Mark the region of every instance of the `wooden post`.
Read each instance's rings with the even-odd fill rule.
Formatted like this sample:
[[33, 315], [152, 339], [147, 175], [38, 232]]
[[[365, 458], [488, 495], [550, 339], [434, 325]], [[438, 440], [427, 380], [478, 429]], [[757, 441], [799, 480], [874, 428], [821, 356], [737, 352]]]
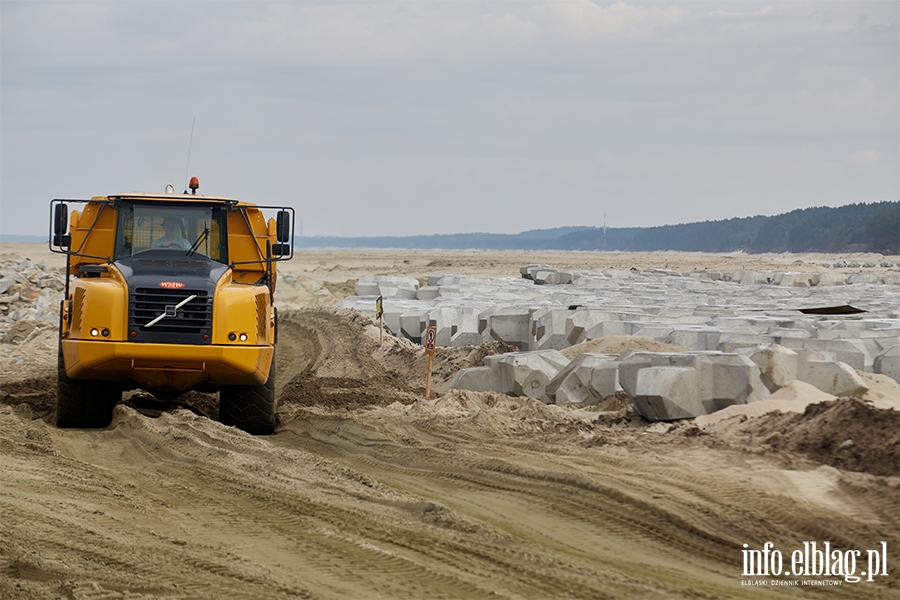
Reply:
[[431, 382], [432, 376], [433, 360], [435, 353], [435, 345], [437, 328], [434, 326], [430, 326], [426, 328], [425, 337], [425, 351], [428, 356], [428, 360], [426, 386], [426, 400], [430, 400]]
[[380, 337], [380, 347], [383, 347], [383, 297], [380, 295], [376, 301], [376, 310], [379, 321]]
[[426, 400], [430, 400], [431, 382], [432, 378], [433, 358], [434, 358], [433, 354], [429, 354], [428, 357], [427, 378], [426, 383]]

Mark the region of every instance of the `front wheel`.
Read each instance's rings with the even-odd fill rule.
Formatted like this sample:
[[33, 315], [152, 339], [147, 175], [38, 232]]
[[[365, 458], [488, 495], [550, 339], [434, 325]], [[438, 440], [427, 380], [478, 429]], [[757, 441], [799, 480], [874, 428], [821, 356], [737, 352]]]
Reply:
[[112, 419], [112, 410], [121, 398], [121, 390], [117, 383], [104, 381], [74, 380], [67, 376], [61, 350], [58, 356], [57, 405], [56, 418], [56, 427], [61, 428], [103, 428], [108, 426]]
[[272, 362], [266, 383], [259, 386], [231, 386], [220, 389], [219, 420], [222, 424], [236, 427], [253, 435], [267, 435], [274, 432], [276, 419], [275, 412], [276, 405], [275, 398], [275, 357], [273, 352]]

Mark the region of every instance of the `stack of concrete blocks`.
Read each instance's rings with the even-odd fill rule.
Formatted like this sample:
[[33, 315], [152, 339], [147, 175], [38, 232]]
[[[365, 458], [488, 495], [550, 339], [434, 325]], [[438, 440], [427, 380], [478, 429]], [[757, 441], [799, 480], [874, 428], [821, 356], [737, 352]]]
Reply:
[[638, 351], [630, 351], [622, 355], [619, 367], [619, 383], [632, 400], [636, 411], [650, 421], [665, 421], [695, 417], [717, 411], [734, 404], [743, 404], [763, 399], [770, 394], [760, 379], [760, 371], [756, 364], [746, 356], [714, 352], [698, 353], [657, 353]]
[[361, 277], [354, 286], [354, 293], [360, 296], [376, 296], [393, 297], [398, 296], [413, 299], [417, 299], [417, 291], [419, 287], [419, 282], [414, 278], [399, 276], [391, 276], [372, 275]]
[[596, 405], [605, 398], [614, 394], [619, 389], [618, 380], [618, 356], [598, 353], [582, 353], [571, 361], [550, 381], [545, 390], [546, 401], [558, 404], [573, 403], [585, 406]]
[[[480, 279], [458, 275], [434, 274], [411, 298], [416, 280], [363, 278], [356, 289], [367, 296], [346, 298], [338, 306], [374, 313], [376, 294], [384, 295], [385, 324], [393, 333], [419, 342], [425, 327], [431, 322], [440, 327], [440, 345], [475, 345], [492, 340], [504, 340], [521, 350], [560, 349], [593, 339], [613, 335], [639, 335], [679, 345], [692, 352], [716, 350], [731, 353], [774, 343], [808, 356], [809, 376], [822, 370], [817, 361], [843, 363], [851, 368], [898, 377], [897, 349], [900, 332], [900, 286], [890, 283], [900, 273], [862, 274], [845, 273], [781, 274], [777, 272], [731, 271], [699, 271], [681, 274], [663, 269], [642, 271], [598, 270], [588, 272], [559, 270], [557, 277], [547, 265], [528, 265], [522, 269], [523, 278]], [[843, 316], [804, 315], [801, 308], [853, 304], [869, 312]], [[571, 272], [573, 284], [551, 283], [566, 280]], [[534, 276], [545, 283], [536, 286]]]

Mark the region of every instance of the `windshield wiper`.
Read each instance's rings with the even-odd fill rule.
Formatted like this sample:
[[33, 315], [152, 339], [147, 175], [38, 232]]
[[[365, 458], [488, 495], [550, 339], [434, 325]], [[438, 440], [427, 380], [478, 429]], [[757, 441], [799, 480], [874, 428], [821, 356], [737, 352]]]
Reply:
[[197, 239], [186, 254], [188, 256], [192, 256], [198, 249], [201, 242], [208, 237], [209, 233], [209, 228], [204, 228], [203, 232], [199, 235]]

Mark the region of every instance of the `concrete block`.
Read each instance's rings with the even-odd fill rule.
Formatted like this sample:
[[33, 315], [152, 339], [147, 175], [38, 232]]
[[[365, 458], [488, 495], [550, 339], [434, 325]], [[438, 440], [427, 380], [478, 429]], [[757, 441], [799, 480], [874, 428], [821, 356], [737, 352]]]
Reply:
[[439, 286], [426, 286], [418, 288], [416, 298], [419, 300], [432, 300], [438, 297], [440, 290]]
[[605, 311], [590, 309], [583, 309], [581, 308], [576, 310], [567, 317], [565, 331], [566, 337], [570, 345], [574, 345], [586, 341], [586, 331], [604, 321], [610, 320], [612, 315]]
[[468, 331], [459, 331], [453, 334], [448, 345], [452, 347], [478, 346], [482, 345], [485, 341], [482, 335], [476, 332]]
[[383, 319], [385, 325], [392, 334], [396, 336], [402, 336], [401, 325], [401, 315], [406, 311], [399, 309], [384, 309]]
[[698, 357], [697, 365], [700, 375], [702, 401], [708, 412], [713, 412], [734, 404], [742, 404], [757, 401], [769, 396], [769, 392], [761, 380], [759, 367], [745, 355], [716, 353], [704, 353]]
[[610, 362], [606, 365], [595, 368], [591, 371], [591, 381], [590, 388], [592, 392], [602, 399], [614, 394], [622, 389], [619, 383], [618, 376], [618, 355], [599, 355], [610, 357]]
[[801, 354], [801, 359], [798, 369], [798, 379], [813, 386], [826, 393], [839, 397], [861, 397], [869, 388], [855, 370], [845, 363], [831, 360], [817, 360]]
[[813, 286], [829, 286], [846, 285], [847, 281], [847, 275], [839, 273], [813, 273], [811, 282]]
[[548, 265], [540, 264], [530, 264], [524, 266], [520, 268], [520, 273], [522, 278], [526, 279], [533, 280], [536, 273], [540, 270], [549, 270], [553, 268]]
[[[822, 340], [816, 339], [795, 337], [798, 332], [792, 332], [790, 337], [783, 337], [779, 340], [781, 345], [794, 349], [804, 349], [816, 351], [832, 357], [836, 360], [848, 364], [851, 368], [864, 371], [872, 371], [874, 358], [864, 343], [859, 340], [837, 339]], [[805, 333], [811, 335], [811, 331]]]
[[437, 334], [435, 340], [436, 346], [449, 346], [453, 335], [458, 331], [459, 310], [448, 307], [439, 307], [430, 310], [424, 316], [424, 322], [425, 326], [433, 326], [437, 328]]
[[640, 328], [640, 325], [633, 322], [617, 321], [607, 321], [593, 326], [585, 332], [583, 341], [616, 335], [634, 335], [636, 331]]
[[515, 396], [525, 396], [541, 400], [545, 394], [545, 389], [550, 380], [570, 362], [562, 354], [555, 350], [545, 350], [543, 351], [510, 353], [502, 355], [494, 361], [489, 361], [487, 356], [484, 363], [493, 367], [496, 364], [502, 386]]
[[635, 331], [633, 335], [652, 338], [664, 342], [671, 343], [671, 337], [673, 330], [673, 326], [660, 323], [646, 323], [642, 324], [637, 324], [641, 327]]
[[530, 329], [532, 312], [529, 308], [513, 307], [503, 307], [493, 311], [490, 317], [490, 338], [511, 344], [524, 351], [530, 349], [532, 339]]
[[380, 295], [379, 285], [373, 281], [368, 281], [358, 280], [354, 285], [354, 293], [358, 296], [376, 296]]
[[615, 355], [585, 353], [578, 356], [574, 359], [555, 376], [546, 387], [545, 392], [548, 401], [561, 404], [566, 402], [587, 405], [595, 405], [604, 398], [615, 393], [617, 385], [617, 373], [618, 363]]
[[759, 271], [736, 271], [734, 280], [738, 282], [742, 285], [767, 285], [772, 283], [773, 277], [771, 273]]
[[539, 268], [549, 268], [549, 265], [535, 264], [527, 264], [520, 267], [521, 278], [531, 280], [533, 279], [532, 270], [535, 270]]
[[532, 271], [532, 278], [537, 285], [556, 285], [571, 284], [574, 279], [572, 271], [545, 268], [547, 269], [537, 269]]
[[501, 382], [498, 372], [487, 366], [460, 369], [449, 383], [447, 389], [462, 389], [474, 391], [507, 393], [507, 391]]
[[887, 348], [876, 356], [874, 360], [874, 372], [888, 376], [900, 383], [900, 346], [895, 345]]
[[566, 334], [566, 322], [572, 312], [565, 307], [544, 307], [534, 312], [532, 316], [532, 335], [535, 340], [536, 349], [541, 350], [551, 349], [560, 350], [570, 346]]
[[457, 330], [452, 336], [449, 345], [457, 347], [475, 345], [479, 345], [491, 340], [478, 331], [478, 314], [471, 309], [464, 309], [460, 309], [457, 321]]
[[426, 286], [434, 286], [451, 285], [459, 282], [459, 280], [465, 277], [460, 275], [440, 273], [428, 275], [426, 279]]
[[416, 299], [416, 295], [419, 285], [418, 280], [410, 277], [371, 275], [362, 277], [358, 280], [354, 286], [354, 292], [358, 295], [380, 295], [386, 297], [403, 297], [411, 299]]
[[737, 333], [731, 334], [723, 335], [716, 350], [725, 353], [733, 353], [745, 348], [754, 348], [761, 344], [770, 344], [775, 343], [774, 338], [769, 335], [761, 335], [749, 333]]
[[722, 335], [721, 331], [717, 329], [703, 328], [675, 328], [672, 332], [670, 338], [672, 343], [681, 346], [690, 350], [701, 351], [711, 351], [717, 349]]
[[649, 421], [666, 421], [694, 417], [707, 413], [697, 394], [699, 383], [699, 373], [696, 369], [688, 367], [673, 367], [648, 367], [638, 371], [632, 398], [636, 411]]
[[619, 382], [627, 394], [632, 398], [635, 408], [641, 415], [650, 420], [669, 420], [681, 418], [689, 418], [711, 413], [731, 405], [757, 401], [769, 395], [760, 378], [759, 369], [747, 356], [714, 352], [694, 353], [652, 353], [632, 350], [623, 355], [619, 368]]
[[773, 284], [785, 287], [806, 288], [811, 287], [812, 283], [812, 274], [805, 272], [785, 272], [781, 273], [775, 273]]
[[697, 355], [689, 353], [655, 353], [632, 350], [623, 354], [620, 358], [618, 374], [619, 383], [627, 394], [633, 398], [637, 391], [637, 374], [642, 369], [657, 366], [670, 366], [694, 368]]
[[794, 351], [777, 344], [765, 346], [761, 345], [754, 348], [742, 349], [740, 353], [747, 355], [759, 368], [761, 381], [771, 393], [783, 387], [790, 381], [798, 379], [799, 355]]
[[400, 322], [401, 334], [405, 337], [416, 343], [421, 343], [421, 339], [425, 328], [425, 316], [428, 311], [425, 309], [412, 309], [404, 312], [400, 317]]
[[469, 296], [457, 286], [439, 286], [438, 297], [441, 298], [465, 298]]

